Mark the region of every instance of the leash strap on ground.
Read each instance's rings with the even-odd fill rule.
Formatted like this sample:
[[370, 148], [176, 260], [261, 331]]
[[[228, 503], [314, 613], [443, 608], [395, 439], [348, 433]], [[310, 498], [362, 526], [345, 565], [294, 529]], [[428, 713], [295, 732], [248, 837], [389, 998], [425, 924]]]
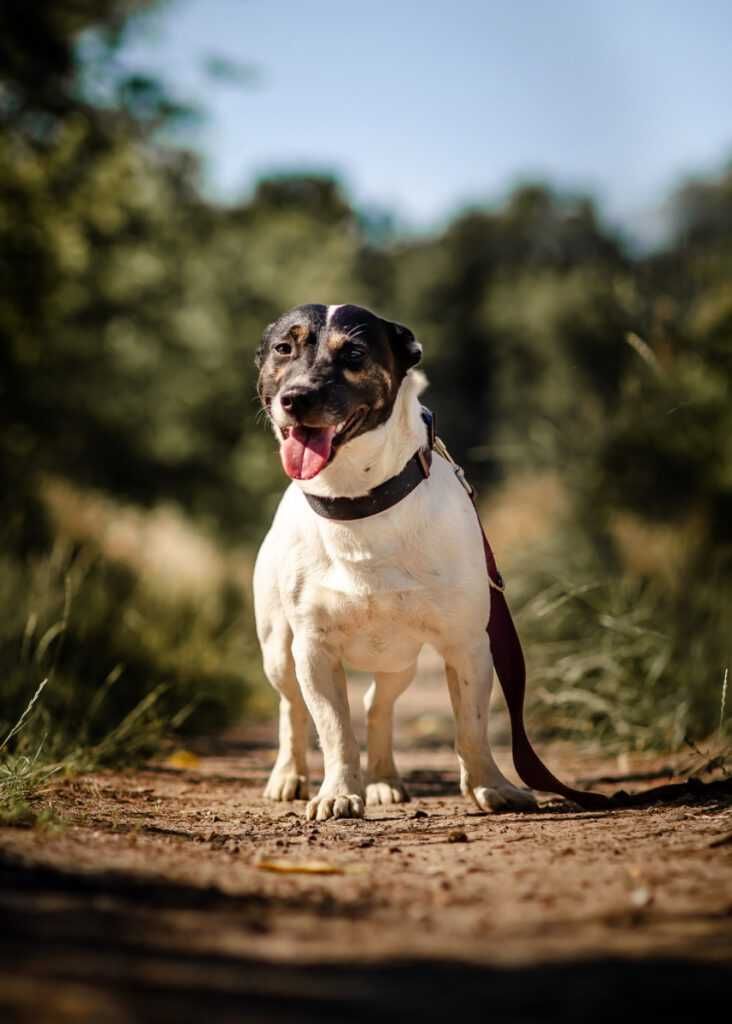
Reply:
[[612, 798], [595, 792], [578, 790], [564, 784], [553, 775], [535, 751], [527, 735], [524, 720], [524, 705], [526, 685], [525, 663], [521, 644], [508, 606], [494, 556], [479, 517], [477, 507], [473, 501], [483, 540], [487, 572], [493, 586], [489, 619], [487, 627], [494, 664], [505, 698], [511, 723], [513, 760], [517, 772], [524, 783], [533, 789], [557, 794], [573, 801], [585, 809], [608, 809], [614, 804]]

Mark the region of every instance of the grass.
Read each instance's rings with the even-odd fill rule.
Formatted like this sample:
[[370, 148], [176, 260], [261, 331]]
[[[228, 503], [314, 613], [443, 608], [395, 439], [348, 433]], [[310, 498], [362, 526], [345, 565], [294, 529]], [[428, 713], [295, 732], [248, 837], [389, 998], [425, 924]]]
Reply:
[[725, 667], [722, 685], [720, 705], [719, 730], [720, 740], [724, 734], [726, 727], [726, 706], [728, 675], [728, 668]]
[[[76, 772], [137, 765], [165, 750], [176, 736], [215, 732], [239, 719], [258, 690], [259, 661], [244, 583], [220, 571], [205, 573], [201, 557], [196, 564], [200, 571], [191, 574], [191, 559], [183, 557], [186, 536], [178, 526], [174, 533], [177, 562], [168, 559], [163, 570], [150, 547], [155, 538], [147, 524], [142, 543], [131, 545], [135, 560], [116, 558], [90, 538], [57, 537], [50, 550], [30, 557], [0, 555], [0, 677], [3, 681], [0, 705], [0, 820], [24, 824], [41, 814], [39, 796], [61, 776]], [[146, 563], [139, 555], [144, 548], [151, 557]], [[173, 570], [183, 563], [185, 578]], [[125, 536], [130, 538], [129, 516]]]
[[732, 551], [706, 541], [697, 516], [692, 515], [673, 525], [640, 520], [627, 514], [615, 516], [601, 533], [598, 529], [599, 514], [580, 515], [556, 473], [511, 477], [483, 506], [483, 520], [508, 583], [508, 595], [527, 654], [529, 710], [534, 728], [545, 736], [592, 742], [617, 751], [648, 750], [682, 750], [687, 743], [712, 742], [723, 746], [732, 734], [727, 697], [727, 669], [730, 659], [729, 633], [732, 620]]
[[[148, 759], [152, 754], [161, 752], [194, 709], [192, 705], [184, 707], [173, 717], [160, 713], [159, 706], [164, 688], [158, 687], [146, 696], [113, 728], [96, 743], [88, 744], [83, 731], [76, 746], [63, 750], [49, 743], [47, 732], [39, 738], [34, 715], [42, 709], [41, 696], [49, 680], [44, 678], [17, 721], [0, 743], [0, 824], [9, 825], [43, 824], [53, 820], [52, 810], [46, 806], [40, 806], [33, 800], [44, 792], [47, 783], [55, 776], [66, 776], [112, 766], [131, 767]], [[104, 687], [98, 692], [103, 695]]]
[[622, 572], [608, 578], [607, 569], [573, 537], [573, 543], [561, 542], [560, 550], [534, 561], [532, 566], [516, 573], [518, 623], [528, 650], [533, 720], [548, 734], [594, 740], [616, 750], [681, 749], [687, 742], [700, 742], [715, 736], [722, 744], [730, 733], [726, 708], [726, 673], [729, 615], [732, 598], [722, 567], [679, 592], [670, 591], [662, 582]]
[[49, 680], [44, 679], [17, 721], [0, 743], [0, 824], [25, 824], [33, 815], [27, 799], [63, 767], [55, 764], [47, 764], [42, 760], [43, 742], [39, 744], [34, 753], [30, 754], [18, 753], [12, 754], [7, 750], [11, 742], [22, 730], [32, 715], [35, 706]]

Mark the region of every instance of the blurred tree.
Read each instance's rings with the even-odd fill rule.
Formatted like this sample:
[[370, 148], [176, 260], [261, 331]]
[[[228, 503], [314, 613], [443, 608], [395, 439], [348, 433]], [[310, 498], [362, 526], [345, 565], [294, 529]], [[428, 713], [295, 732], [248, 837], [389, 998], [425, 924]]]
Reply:
[[0, 10], [0, 79], [2, 86], [0, 113], [5, 124], [11, 123], [41, 137], [50, 134], [53, 121], [83, 104], [79, 95], [79, 63], [76, 49], [80, 34], [95, 28], [108, 53], [119, 43], [132, 16], [153, 6], [156, 0], [72, 0], [62, 3], [51, 0], [38, 0], [31, 6], [21, 0], [5, 0]]
[[[457, 218], [439, 238], [398, 248], [394, 260], [398, 283], [396, 302], [417, 326], [426, 343], [425, 366], [436, 383], [433, 399], [442, 431], [475, 480], [494, 479], [511, 449], [530, 454], [528, 439], [545, 435], [547, 417], [553, 431], [560, 429], [557, 417], [576, 404], [583, 390], [590, 404], [612, 394], [617, 385], [619, 364], [627, 357], [617, 331], [624, 318], [614, 279], [623, 274], [626, 264], [619, 243], [599, 225], [590, 200], [559, 195], [540, 185], [526, 185], [511, 194], [503, 208], [469, 211]], [[542, 441], [538, 446], [544, 460], [557, 454]]]
[[[117, 43], [131, 15], [150, 6], [142, 2], [111, 0], [60, 5], [46, 0], [29, 7], [11, 0], [0, 9], [0, 374], [0, 467], [4, 521], [21, 519], [28, 540], [39, 525], [31, 496], [36, 473], [54, 461], [51, 449], [60, 444], [74, 447], [75, 424], [84, 419], [91, 397], [86, 389], [98, 383], [85, 375], [95, 341], [88, 301], [89, 281], [99, 252], [109, 248], [126, 197], [112, 191], [130, 178], [134, 120], [124, 108], [102, 112], [91, 107], [81, 95], [77, 44], [81, 33], [97, 27], [108, 51]], [[73, 320], [87, 324], [81, 333], [73, 328]]]
[[676, 234], [668, 248], [639, 268], [645, 291], [645, 319], [648, 358], [635, 359], [622, 379], [623, 396], [600, 446], [598, 497], [611, 508], [622, 506], [659, 521], [677, 521], [693, 512], [706, 523], [706, 540], [699, 553], [702, 560], [732, 541], [732, 236], [732, 168], [715, 181], [693, 182], [678, 191], [674, 201]]

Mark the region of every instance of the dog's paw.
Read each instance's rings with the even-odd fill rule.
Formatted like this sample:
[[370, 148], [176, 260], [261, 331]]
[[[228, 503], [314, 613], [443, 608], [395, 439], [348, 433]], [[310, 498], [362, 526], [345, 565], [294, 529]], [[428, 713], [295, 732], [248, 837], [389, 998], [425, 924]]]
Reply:
[[279, 770], [275, 768], [272, 772], [263, 793], [264, 798], [275, 801], [293, 801], [299, 799], [307, 799], [309, 794], [308, 779], [303, 775], [297, 774], [290, 770]]
[[364, 818], [364, 800], [360, 794], [349, 793], [344, 795], [330, 796], [319, 796], [309, 801], [306, 811], [307, 820], [316, 820], [320, 821], [332, 818]]
[[538, 803], [534, 794], [530, 791], [507, 784], [500, 786], [477, 785], [469, 790], [469, 794], [475, 802], [479, 809], [487, 813], [506, 812], [532, 812], [538, 810]]
[[393, 777], [369, 783], [366, 787], [366, 804], [370, 806], [396, 804], [408, 802], [410, 798], [408, 793], [400, 778]]

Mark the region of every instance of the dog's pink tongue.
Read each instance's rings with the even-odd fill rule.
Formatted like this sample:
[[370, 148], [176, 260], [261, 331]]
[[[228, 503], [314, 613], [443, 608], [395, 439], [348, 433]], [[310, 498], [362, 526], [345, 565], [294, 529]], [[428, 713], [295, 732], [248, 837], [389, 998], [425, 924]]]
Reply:
[[282, 444], [280, 450], [282, 465], [290, 478], [306, 480], [311, 479], [321, 472], [329, 460], [335, 431], [335, 427], [312, 428], [297, 426], [292, 428], [289, 434]]

